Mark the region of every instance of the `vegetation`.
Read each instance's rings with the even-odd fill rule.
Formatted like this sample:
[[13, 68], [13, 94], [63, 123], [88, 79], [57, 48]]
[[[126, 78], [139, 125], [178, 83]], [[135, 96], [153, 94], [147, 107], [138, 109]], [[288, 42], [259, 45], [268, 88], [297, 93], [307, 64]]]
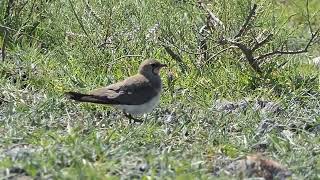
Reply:
[[[258, 153], [283, 165], [290, 172], [293, 179], [319, 179], [320, 169], [320, 102], [318, 68], [309, 63], [310, 59], [320, 56], [319, 39], [320, 5], [318, 0], [223, 0], [198, 2], [185, 0], [168, 0], [160, 1], [106, 0], [92, 1], [54, 0], [22, 1], [4, 0], [0, 2], [0, 138], [0, 175], [5, 178], [74, 179], [145, 179], [149, 178], [170, 179], [223, 179], [253, 177], [248, 171], [228, 170], [239, 158]], [[70, 90], [83, 92], [115, 82], [136, 73], [138, 65], [144, 58], [154, 58], [168, 64], [169, 68], [162, 72], [164, 87], [160, 105], [152, 113], [145, 116], [143, 124], [132, 124], [119, 112], [108, 106], [75, 103], [64, 98], [63, 93]], [[252, 53], [254, 57], [273, 52], [281, 52], [261, 59], [248, 57], [243, 47], [253, 48], [260, 43]]]

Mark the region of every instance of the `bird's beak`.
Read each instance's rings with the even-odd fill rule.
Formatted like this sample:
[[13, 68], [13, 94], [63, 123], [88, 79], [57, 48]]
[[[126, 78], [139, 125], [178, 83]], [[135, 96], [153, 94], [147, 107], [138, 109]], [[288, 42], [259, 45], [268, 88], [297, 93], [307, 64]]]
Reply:
[[161, 64], [160, 63], [159, 68], [168, 67], [166, 64]]
[[164, 67], [168, 67], [167, 66], [166, 64], [158, 64], [158, 66], [154, 69], [153, 70], [154, 75], [155, 74], [159, 74], [160, 70]]

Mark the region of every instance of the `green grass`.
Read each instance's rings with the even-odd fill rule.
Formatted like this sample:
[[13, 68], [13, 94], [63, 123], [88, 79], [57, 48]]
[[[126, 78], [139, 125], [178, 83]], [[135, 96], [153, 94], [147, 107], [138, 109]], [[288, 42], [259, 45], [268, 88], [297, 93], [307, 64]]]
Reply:
[[[134, 179], [223, 179], [238, 178], [238, 174], [225, 174], [217, 169], [223, 169], [227, 162], [257, 152], [253, 145], [266, 143], [264, 155], [281, 163], [293, 173], [293, 179], [320, 179], [320, 137], [319, 87], [318, 68], [306, 63], [312, 57], [319, 56], [319, 37], [307, 54], [291, 56], [274, 57], [263, 65], [264, 71], [271, 67], [271, 74], [264, 76], [257, 75], [242, 58], [239, 50], [228, 51], [199, 67], [198, 60], [195, 55], [173, 48], [184, 59], [181, 64], [169, 56], [156, 38], [158, 36], [171, 41], [179, 47], [196, 53], [198, 32], [205, 22], [206, 14], [192, 1], [167, 0], [163, 1], [143, 1], [122, 0], [90, 1], [87, 6], [85, 1], [42, 1], [20, 1], [15, 3], [9, 17], [4, 19], [8, 1], [0, 1], [0, 45], [6, 40], [6, 58], [0, 64], [0, 177], [11, 176], [6, 172], [18, 167], [25, 172], [17, 174], [43, 179]], [[115, 82], [136, 73], [139, 63], [145, 58], [152, 57], [169, 64], [169, 68], [162, 72], [164, 89], [160, 105], [151, 113], [146, 116], [143, 124], [129, 124], [128, 120], [118, 111], [106, 106], [74, 103], [64, 98], [63, 93], [70, 90], [83, 92]], [[294, 48], [303, 46], [309, 38], [305, 5], [307, 1], [295, 0], [283, 4], [275, 1], [218, 0], [210, 3], [209, 8], [225, 23], [226, 29], [225, 35], [231, 37], [238, 31], [248, 13], [249, 4], [257, 3], [259, 8], [256, 23], [256, 30], [269, 30], [273, 32], [280, 29], [273, 44], [269, 44], [258, 52], [266, 52], [285, 39], [289, 33]], [[226, 99], [233, 102], [249, 99], [254, 101], [246, 109], [230, 112], [220, 111], [214, 108], [216, 100]], [[282, 110], [279, 114], [268, 113], [255, 109], [254, 105], [257, 98], [280, 103]], [[318, 0], [310, 0], [311, 24], [314, 29], [319, 28], [320, 10]], [[268, 119], [275, 126], [267, 128], [266, 132], [259, 134], [259, 126]], [[224, 47], [214, 47], [213, 39], [209, 44], [212, 55]], [[160, 25], [155, 35], [149, 32], [156, 24]], [[169, 71], [173, 76], [175, 82], [168, 82]], [[288, 62], [285, 66], [275, 68], [284, 61]], [[110, 43], [101, 47], [106, 38]], [[212, 39], [217, 38], [218, 34], [212, 34]]]

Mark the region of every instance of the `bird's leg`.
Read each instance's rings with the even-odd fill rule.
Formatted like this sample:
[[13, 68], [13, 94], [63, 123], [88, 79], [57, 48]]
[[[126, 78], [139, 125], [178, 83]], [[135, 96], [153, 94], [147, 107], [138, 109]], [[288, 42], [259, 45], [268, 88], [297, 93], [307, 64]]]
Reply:
[[123, 112], [125, 116], [129, 119], [130, 122], [130, 124], [132, 119], [134, 123], [137, 122], [144, 122], [142, 120], [132, 117], [132, 115], [125, 112]]

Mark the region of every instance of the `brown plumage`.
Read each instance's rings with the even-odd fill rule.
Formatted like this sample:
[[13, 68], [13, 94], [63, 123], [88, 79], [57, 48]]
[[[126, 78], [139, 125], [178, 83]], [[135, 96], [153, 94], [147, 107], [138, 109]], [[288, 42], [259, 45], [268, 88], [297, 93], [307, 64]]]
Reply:
[[155, 60], [147, 60], [142, 62], [139, 68], [138, 74], [137, 74], [117, 83], [109, 85], [109, 86], [96, 89], [91, 91], [86, 94], [75, 92], [67, 92], [66, 95], [69, 99], [71, 99], [82, 102], [88, 102], [102, 104], [106, 104], [113, 105], [121, 109], [125, 112], [131, 114], [142, 114], [151, 111], [158, 103], [162, 87], [160, 78], [159, 73], [160, 69], [166, 65], [159, 62]]

